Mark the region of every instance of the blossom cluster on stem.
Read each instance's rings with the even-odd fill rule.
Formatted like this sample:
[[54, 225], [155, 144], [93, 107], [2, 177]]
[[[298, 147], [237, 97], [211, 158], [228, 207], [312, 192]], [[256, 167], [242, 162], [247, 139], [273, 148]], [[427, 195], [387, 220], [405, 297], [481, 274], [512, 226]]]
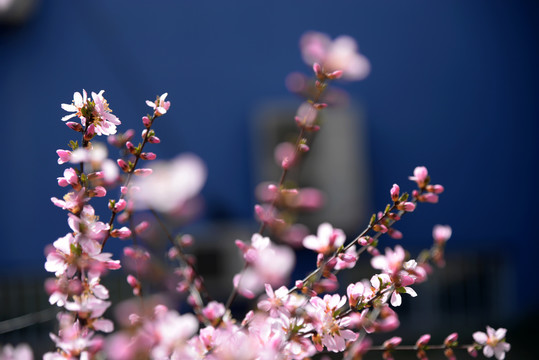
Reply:
[[[439, 202], [444, 186], [432, 183], [427, 167], [417, 166], [409, 178], [417, 187], [408, 194], [396, 183], [389, 190], [390, 203], [383, 210], [372, 215], [361, 232], [349, 239], [344, 231], [326, 222], [319, 225], [315, 235], [295, 220], [294, 212], [317, 209], [325, 200], [317, 189], [296, 186], [287, 181], [291, 169], [300, 166], [302, 156], [310, 151], [314, 135], [321, 130], [320, 112], [331, 104], [324, 101], [324, 95], [334, 79], [360, 80], [370, 72], [370, 63], [358, 50], [356, 41], [344, 35], [333, 40], [324, 34], [310, 31], [300, 41], [302, 56], [313, 72], [312, 91], [298, 108], [294, 121], [299, 130], [296, 142], [279, 144], [274, 154], [282, 174], [277, 182], [261, 184], [257, 192], [260, 201], [253, 209], [261, 227], [248, 241], [236, 239], [235, 244], [243, 262], [243, 269], [232, 278], [232, 290], [226, 303], [213, 298], [196, 266], [196, 259], [186, 252], [194, 239], [188, 234], [173, 235], [162, 215], [185, 214], [191, 211], [206, 178], [206, 168], [195, 155], [184, 155], [169, 162], [155, 163], [153, 168], [140, 167], [141, 162], [155, 160], [158, 155], [145, 149], [147, 145], [161, 143], [153, 128], [155, 120], [169, 112], [168, 93], [146, 102], [152, 112], [142, 118], [141, 142], [137, 144], [134, 129], [118, 133], [117, 128], [121, 123], [103, 96], [104, 91], [75, 93], [71, 104], [62, 104], [62, 109], [70, 113], [61, 119], [81, 138], [70, 142], [70, 150], [57, 149], [58, 164], [67, 166], [57, 180], [58, 185], [69, 191], [61, 198], [50, 198], [54, 205], [66, 211], [69, 232], [47, 247], [45, 269], [56, 276], [46, 281], [50, 304], [62, 308], [58, 315], [59, 332], [50, 336], [57, 349], [44, 355], [44, 360], [105, 358], [115, 360], [144, 359], [306, 359], [323, 352], [342, 353], [345, 359], [359, 359], [368, 351], [381, 350], [383, 359], [392, 359], [396, 351], [413, 350], [419, 359], [426, 359], [432, 350], [442, 350], [447, 359], [455, 359], [455, 350], [467, 348], [472, 356], [481, 350], [485, 356], [502, 360], [511, 346], [505, 341], [506, 330], [487, 327], [487, 333], [475, 332], [473, 345], [458, 345], [457, 333], [450, 334], [441, 345], [432, 345], [430, 333], [421, 336], [414, 345], [401, 345], [402, 338], [392, 337], [379, 346], [371, 345], [370, 334], [393, 331], [401, 325], [396, 309], [405, 301], [402, 294], [416, 297], [415, 285], [427, 280], [433, 265], [444, 267], [444, 249], [452, 234], [450, 226], [434, 226], [432, 246], [414, 257], [401, 245], [386, 248], [382, 254], [379, 245], [386, 235], [399, 241], [405, 235], [394, 226], [420, 205]], [[173, 270], [172, 285], [175, 291], [185, 295], [192, 312], [182, 314], [161, 295], [145, 293], [144, 282], [154, 256], [136, 240], [151, 228], [149, 221], [139, 221], [134, 215], [136, 210], [144, 210], [154, 216], [158, 229], [169, 239], [168, 260], [178, 262]], [[125, 313], [116, 332], [106, 312], [111, 305], [109, 290], [100, 282], [105, 273], [123, 266], [127, 271], [126, 280], [136, 298], [119, 305], [118, 313]], [[371, 276], [344, 285], [340, 294], [339, 273], [356, 267], [361, 255], [370, 256]], [[312, 252], [314, 270], [301, 279], [290, 278], [296, 259], [292, 245]], [[132, 240], [132, 244], [124, 247], [122, 263], [103, 250], [110, 239]], [[238, 294], [252, 300], [256, 307], [236, 319], [230, 307]], [[90, 201], [108, 197], [109, 222], [102, 221]], [[119, 149], [121, 157], [109, 160], [107, 147], [94, 141], [96, 136], [106, 136], [110, 145]], [[111, 189], [118, 187], [118, 197], [110, 198]], [[15, 349], [6, 347], [5, 352], [14, 353]]]

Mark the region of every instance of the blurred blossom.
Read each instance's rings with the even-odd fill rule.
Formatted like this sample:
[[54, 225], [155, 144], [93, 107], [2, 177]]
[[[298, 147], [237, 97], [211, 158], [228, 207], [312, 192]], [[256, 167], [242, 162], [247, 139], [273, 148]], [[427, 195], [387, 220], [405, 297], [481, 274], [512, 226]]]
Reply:
[[4, 347], [0, 347], [0, 360], [30, 360], [34, 359], [32, 350], [28, 344], [23, 343], [14, 347], [10, 344], [6, 344]]
[[359, 53], [357, 44], [355, 40], [348, 36], [338, 36], [333, 42], [327, 34], [316, 32], [307, 32], [301, 37], [300, 46], [303, 58], [306, 63], [310, 65], [317, 63], [321, 65], [324, 73], [332, 73], [336, 71], [343, 71], [342, 79], [350, 80], [362, 80], [370, 73], [370, 63], [367, 58]]
[[206, 167], [200, 158], [192, 154], [183, 154], [168, 162], [155, 162], [153, 168], [153, 173], [147, 177], [136, 177], [134, 185], [140, 187], [141, 191], [132, 194], [136, 209], [146, 209], [151, 208], [161, 212], [172, 212], [182, 207], [186, 201], [190, 200], [200, 192], [205, 182], [207, 175]]

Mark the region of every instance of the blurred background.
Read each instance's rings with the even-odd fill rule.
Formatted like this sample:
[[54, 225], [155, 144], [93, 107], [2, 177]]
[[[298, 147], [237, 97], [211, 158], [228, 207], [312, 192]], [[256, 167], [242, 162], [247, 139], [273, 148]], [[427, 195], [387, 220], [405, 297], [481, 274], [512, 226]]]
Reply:
[[[361, 82], [335, 84], [349, 93], [347, 105], [330, 110], [311, 159], [310, 185], [319, 186], [328, 196], [327, 209], [305, 222], [314, 233], [320, 221], [329, 220], [352, 236], [364, 228], [371, 213], [385, 208], [393, 182], [408, 192], [414, 186], [407, 178], [419, 164], [427, 167], [434, 181], [446, 187], [438, 205], [426, 204], [396, 226], [404, 233], [403, 245], [413, 253], [431, 245], [434, 224], [451, 224], [454, 233], [447, 247], [447, 266], [417, 288], [417, 299], [405, 299], [401, 320], [404, 325], [394, 333], [411, 341], [428, 331], [439, 344], [449, 332], [459, 331], [463, 343], [470, 341], [472, 332], [488, 326], [509, 328], [507, 340], [514, 346], [507, 359], [533, 359], [529, 344], [536, 334], [538, 292], [535, 280], [539, 237], [537, 233], [537, 197], [539, 108], [539, 3], [534, 0], [421, 1], [391, 2], [343, 1], [156, 1], [148, 2], [0, 0], [0, 114], [3, 124], [1, 192], [0, 313], [0, 344], [29, 341], [39, 354], [54, 347], [46, 334], [55, 327], [44, 290], [44, 247], [69, 232], [65, 212], [51, 204], [50, 198], [64, 196], [55, 179], [63, 174], [55, 153], [77, 135], [62, 124], [60, 103], [71, 103], [74, 91], [107, 91], [103, 94], [122, 123], [120, 130], [141, 128], [140, 117], [149, 111], [144, 101], [168, 91], [172, 109], [155, 127], [162, 144], [151, 147], [160, 159], [170, 159], [182, 152], [192, 152], [203, 158], [209, 173], [203, 192], [204, 210], [187, 229], [199, 242], [195, 251], [212, 264], [203, 271], [223, 288], [222, 300], [226, 299], [233, 267], [224, 254], [236, 260], [235, 239], [248, 240], [257, 227], [253, 217], [254, 189], [261, 180], [278, 180], [278, 170], [272, 160], [273, 148], [287, 127], [294, 127], [293, 117], [301, 99], [288, 92], [284, 79], [295, 70], [310, 75], [310, 69], [302, 62], [298, 42], [304, 31], [317, 30], [334, 37], [344, 34], [354, 37], [373, 67], [369, 76]], [[298, 278], [314, 266], [314, 254], [299, 254]], [[115, 244], [108, 249], [117, 253], [123, 244]]]

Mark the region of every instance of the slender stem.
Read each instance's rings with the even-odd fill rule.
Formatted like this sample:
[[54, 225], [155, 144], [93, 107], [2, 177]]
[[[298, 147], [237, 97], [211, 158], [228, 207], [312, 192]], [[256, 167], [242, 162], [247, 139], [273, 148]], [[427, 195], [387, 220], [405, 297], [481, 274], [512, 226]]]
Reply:
[[[302, 141], [305, 135], [305, 127], [302, 126], [296, 140], [296, 145], [295, 147], [294, 158], [296, 162], [301, 153], [299, 149]], [[311, 100], [313, 104], [318, 102], [325, 89], [327, 88], [327, 84], [324, 79], [321, 86], [317, 87], [317, 92], [313, 99]], [[288, 169], [283, 167], [278, 186], [279, 189], [283, 185], [287, 174], [288, 174]], [[267, 223], [263, 220], [258, 232], [261, 236], [266, 227]], [[275, 196], [270, 205], [269, 212], [275, 207], [278, 196]], [[309, 113], [304, 117], [306, 118], [309, 116], [311, 111], [318, 111], [313, 107], [309, 109]]]
[[[130, 182], [140, 158], [140, 154], [142, 153], [144, 147], [148, 141], [150, 137], [151, 127], [155, 119], [155, 114], [150, 117], [150, 127], [148, 127], [146, 132], [141, 146], [139, 150], [135, 156], [135, 160], [133, 165], [130, 169], [127, 175], [126, 179], [124, 183], [124, 187], [128, 186]], [[106, 234], [101, 245], [101, 249], [103, 249], [107, 241], [110, 236], [110, 231], [111, 233], [113, 223], [115, 219], [117, 213], [114, 211], [112, 211], [110, 219], [108, 223], [109, 227], [109, 231]], [[120, 200], [124, 199], [125, 194], [121, 193], [119, 199]]]
[[[460, 345], [448, 347], [442, 343], [438, 345], [426, 345], [425, 351], [432, 350], [444, 350], [448, 348], [457, 349], [466, 349], [474, 345], [472, 344], [464, 345]], [[415, 345], [399, 345], [391, 348], [392, 351], [407, 350], [412, 350], [417, 351], [418, 347]], [[389, 350], [382, 345], [372, 346], [366, 349], [369, 351], [382, 351]]]

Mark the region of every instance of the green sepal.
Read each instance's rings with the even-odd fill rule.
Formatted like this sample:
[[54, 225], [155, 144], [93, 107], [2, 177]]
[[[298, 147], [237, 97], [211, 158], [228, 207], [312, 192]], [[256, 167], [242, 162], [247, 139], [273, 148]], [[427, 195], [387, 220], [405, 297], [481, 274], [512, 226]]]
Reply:
[[409, 194], [405, 192], [406, 193], [403, 193], [399, 199], [399, 202], [404, 202], [408, 200], [409, 196]]
[[80, 245], [76, 244], [70, 244], [70, 249], [72, 254], [74, 254], [78, 256], [81, 256], [82, 254], [82, 247]]
[[375, 224], [376, 220], [376, 214], [373, 214], [370, 220], [370, 226], [373, 226]]

